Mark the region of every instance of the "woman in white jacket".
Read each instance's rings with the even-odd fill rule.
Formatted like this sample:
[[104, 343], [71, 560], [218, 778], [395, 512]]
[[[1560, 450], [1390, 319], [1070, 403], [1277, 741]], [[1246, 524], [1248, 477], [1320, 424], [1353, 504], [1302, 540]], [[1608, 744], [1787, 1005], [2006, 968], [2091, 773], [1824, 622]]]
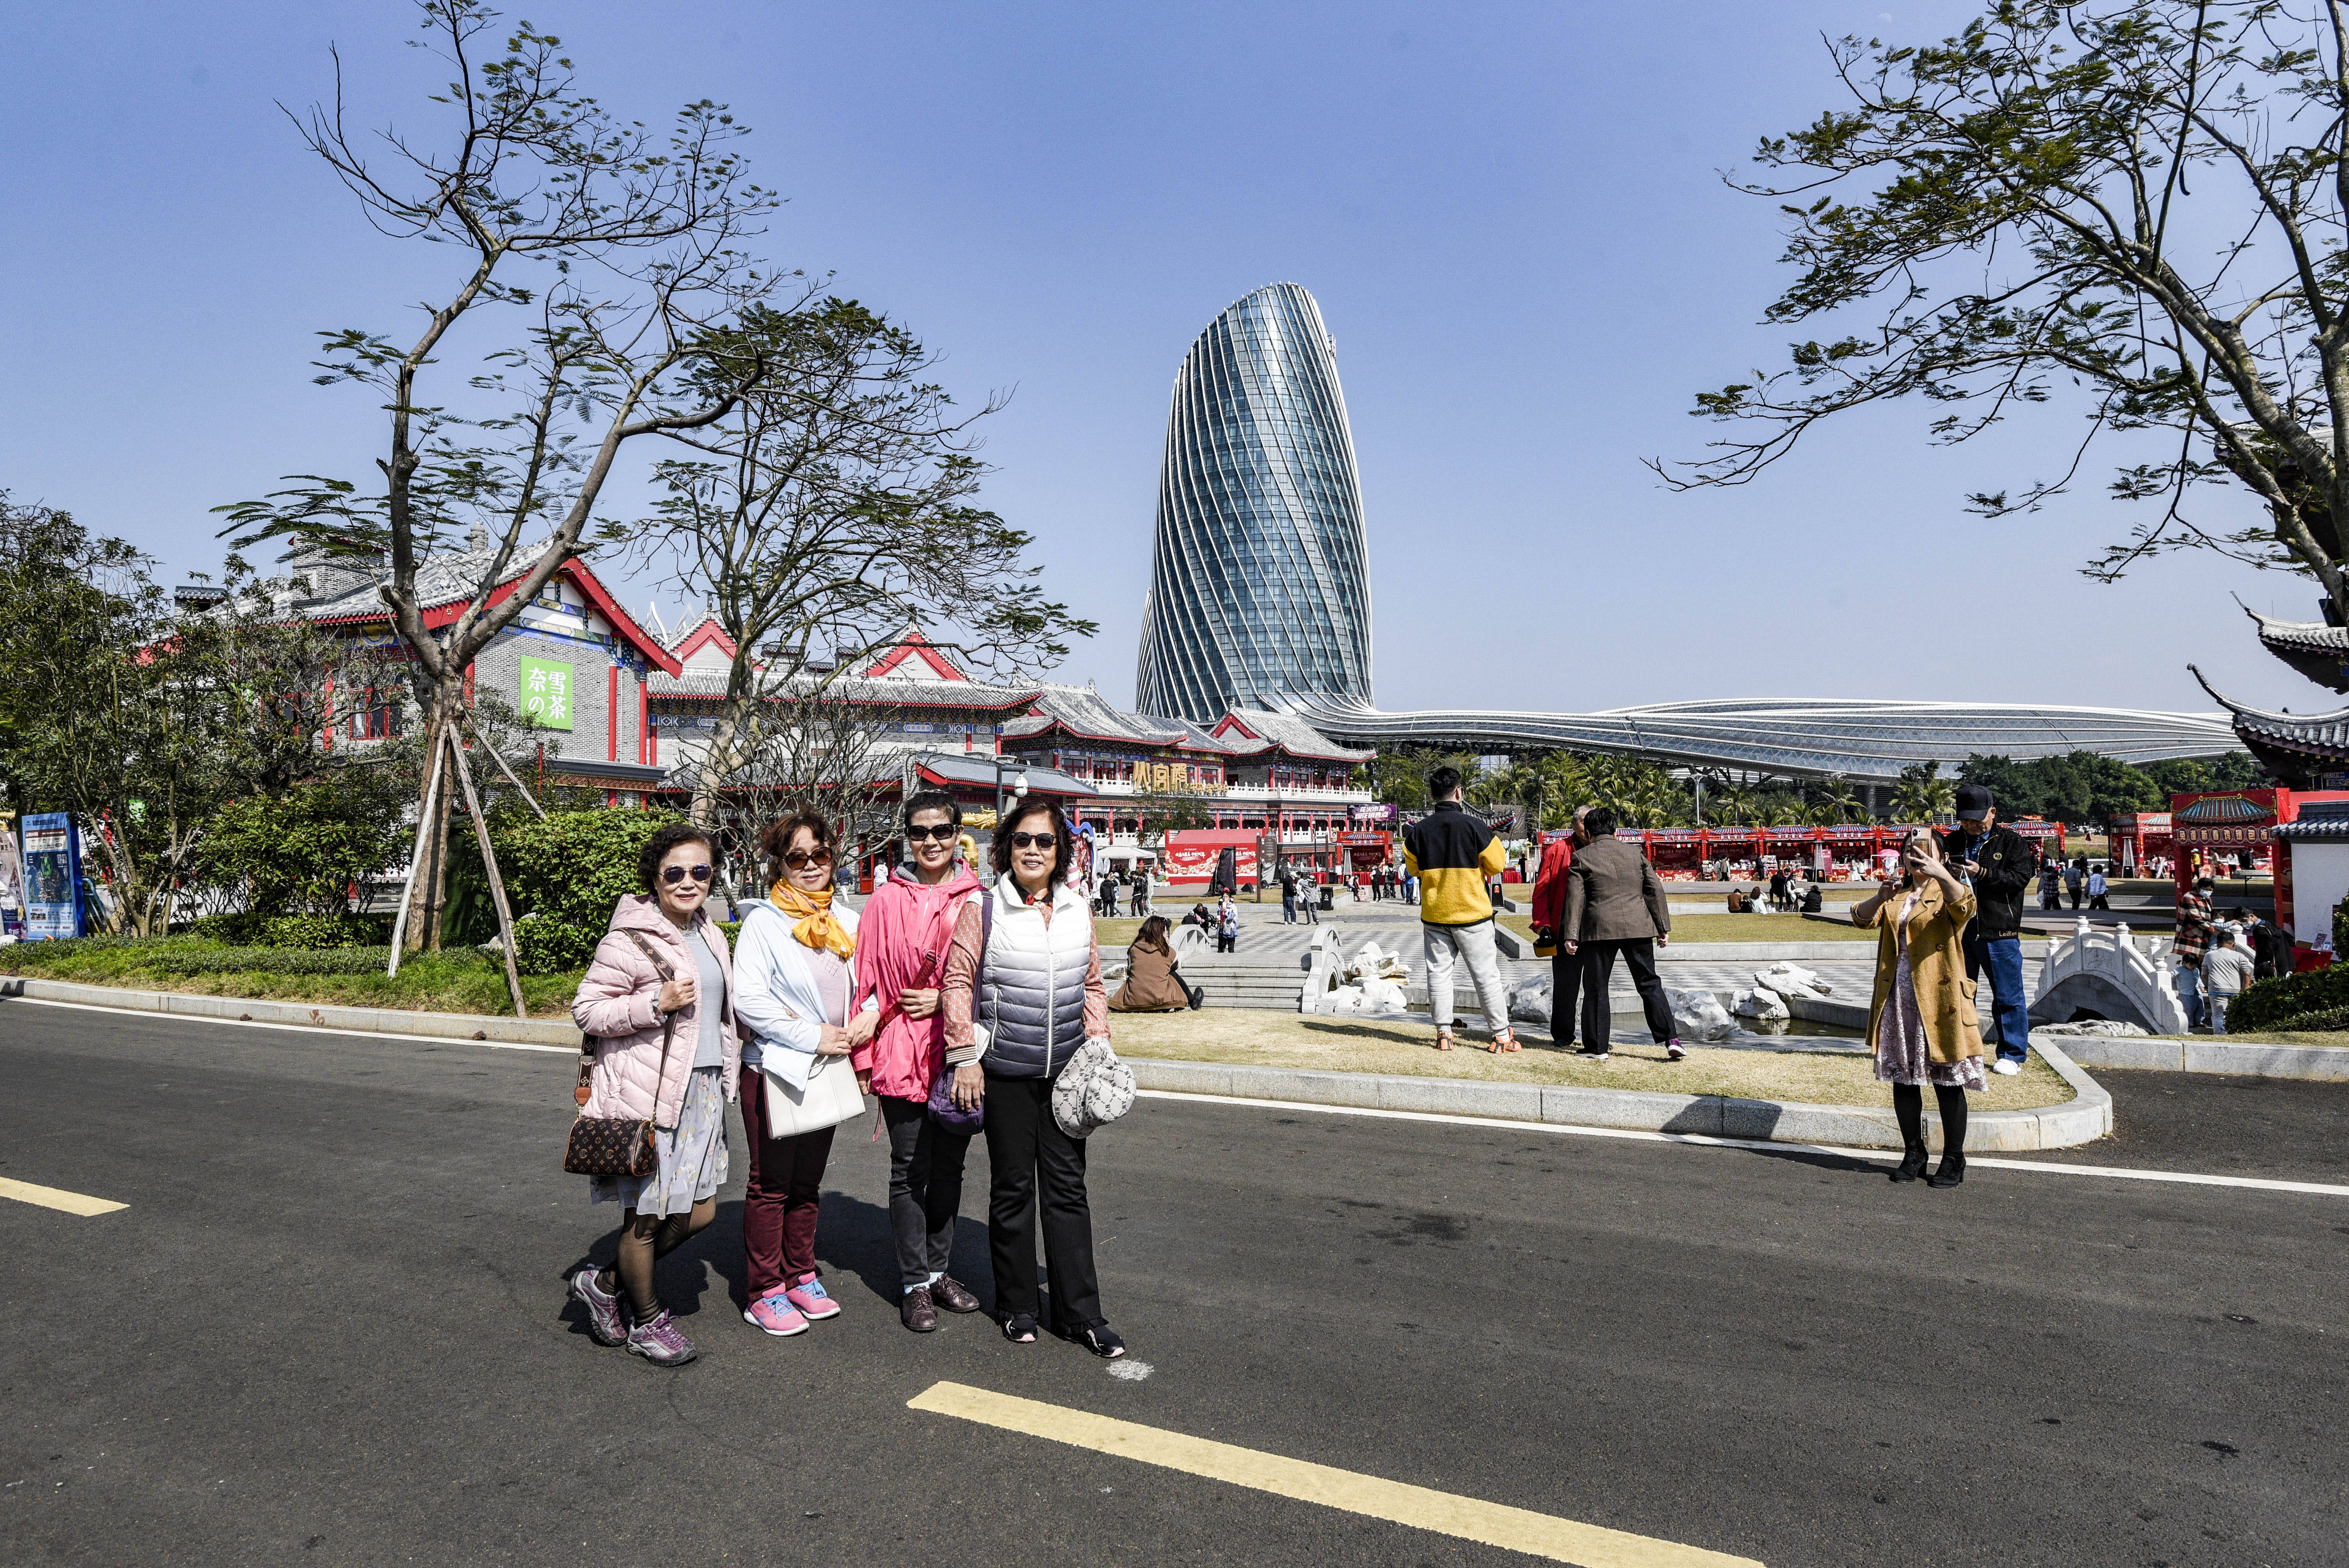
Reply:
[[[761, 838], [772, 880], [770, 900], [748, 902], [734, 952], [735, 1016], [743, 1037], [742, 1065], [802, 1088], [820, 1057], [845, 1057], [871, 1035], [878, 1015], [871, 1011], [851, 1015], [856, 920], [853, 911], [833, 905], [832, 828], [822, 817], [805, 813], [771, 825]], [[830, 1127], [792, 1136], [770, 1137], [763, 1084], [752, 1079], [740, 1098], [750, 1154], [742, 1223], [750, 1291], [745, 1320], [772, 1336], [793, 1336], [842, 1310], [823, 1287], [813, 1259], [821, 1186], [834, 1132]]]

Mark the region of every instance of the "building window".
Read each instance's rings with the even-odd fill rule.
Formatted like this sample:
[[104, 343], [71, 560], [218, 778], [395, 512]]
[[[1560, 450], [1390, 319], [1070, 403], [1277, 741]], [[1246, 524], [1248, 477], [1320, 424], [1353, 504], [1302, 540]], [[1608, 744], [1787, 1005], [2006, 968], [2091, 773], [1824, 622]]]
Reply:
[[360, 697], [351, 715], [349, 735], [352, 739], [385, 739], [398, 737], [401, 732], [401, 702], [398, 689], [385, 691], [370, 689], [362, 694], [354, 694]]

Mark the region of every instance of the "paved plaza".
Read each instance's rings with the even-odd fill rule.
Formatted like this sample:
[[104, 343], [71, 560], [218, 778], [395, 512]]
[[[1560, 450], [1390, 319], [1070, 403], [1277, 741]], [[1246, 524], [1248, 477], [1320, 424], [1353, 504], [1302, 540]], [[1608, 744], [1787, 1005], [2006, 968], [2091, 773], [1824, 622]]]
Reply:
[[[702, 1359], [668, 1372], [594, 1346], [564, 1295], [563, 1273], [609, 1244], [610, 1221], [557, 1167], [572, 1069], [564, 1053], [129, 1016], [17, 1002], [5, 1007], [0, 1176], [127, 1205], [97, 1216], [0, 1201], [15, 1319], [0, 1463], [0, 1561], [112, 1564], [680, 1562], [1496, 1564], [1541, 1559], [1431, 1528], [1429, 1508], [1578, 1542], [1590, 1526], [1625, 1533], [1623, 1564], [2316, 1564], [2338, 1562], [2344, 1400], [2344, 1086], [2112, 1074], [2124, 1133], [2097, 1148], [1982, 1168], [1956, 1192], [1893, 1186], [1862, 1159], [1152, 1097], [1093, 1141], [1092, 1176], [1105, 1307], [1134, 1347], [1124, 1378], [1067, 1344], [1012, 1347], [981, 1317], [917, 1338], [896, 1326], [882, 1146], [842, 1136], [829, 1171], [818, 1253], [845, 1315], [786, 1342], [740, 1322], [740, 1151], [715, 1225], [664, 1266], [663, 1287]], [[975, 1147], [954, 1268], [986, 1295], [985, 1155]], [[2334, 1194], [2075, 1174], [2080, 1162], [2335, 1185]], [[1281, 1488], [1337, 1472], [1327, 1505]], [[1128, 1449], [1082, 1447], [1105, 1419]], [[981, 1418], [1008, 1408], [1042, 1436]]]

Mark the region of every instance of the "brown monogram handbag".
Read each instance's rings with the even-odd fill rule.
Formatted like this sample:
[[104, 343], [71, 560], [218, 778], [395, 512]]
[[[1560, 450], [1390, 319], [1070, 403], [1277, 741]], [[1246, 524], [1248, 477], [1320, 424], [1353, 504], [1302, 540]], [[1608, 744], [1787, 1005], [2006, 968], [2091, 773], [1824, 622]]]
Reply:
[[[576, 1119], [567, 1137], [562, 1168], [565, 1172], [598, 1176], [647, 1176], [658, 1170], [654, 1118], [587, 1118], [583, 1114]], [[583, 1109], [591, 1096], [591, 1080], [598, 1037], [583, 1036], [574, 1099]], [[626, 933], [645, 954], [664, 983], [674, 980], [673, 969], [637, 932]], [[661, 1064], [656, 1082], [656, 1105], [676, 1026], [676, 1013], [665, 1015]]]

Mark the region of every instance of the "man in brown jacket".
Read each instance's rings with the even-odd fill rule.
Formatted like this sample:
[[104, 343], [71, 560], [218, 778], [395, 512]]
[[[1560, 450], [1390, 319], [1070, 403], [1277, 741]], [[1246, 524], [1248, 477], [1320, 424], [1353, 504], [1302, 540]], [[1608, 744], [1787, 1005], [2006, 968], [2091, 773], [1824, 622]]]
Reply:
[[1679, 1060], [1687, 1055], [1675, 1032], [1671, 1008], [1654, 965], [1653, 948], [1668, 943], [1671, 923], [1668, 899], [1662, 884], [1640, 851], [1615, 837], [1616, 814], [1603, 807], [1589, 810], [1581, 826], [1588, 843], [1577, 851], [1569, 872], [1559, 931], [1562, 950], [1581, 959], [1583, 1057], [1605, 1061], [1610, 1053], [1612, 1024], [1609, 988], [1617, 955], [1622, 956], [1630, 969], [1654, 1040], [1666, 1046], [1669, 1059]]

